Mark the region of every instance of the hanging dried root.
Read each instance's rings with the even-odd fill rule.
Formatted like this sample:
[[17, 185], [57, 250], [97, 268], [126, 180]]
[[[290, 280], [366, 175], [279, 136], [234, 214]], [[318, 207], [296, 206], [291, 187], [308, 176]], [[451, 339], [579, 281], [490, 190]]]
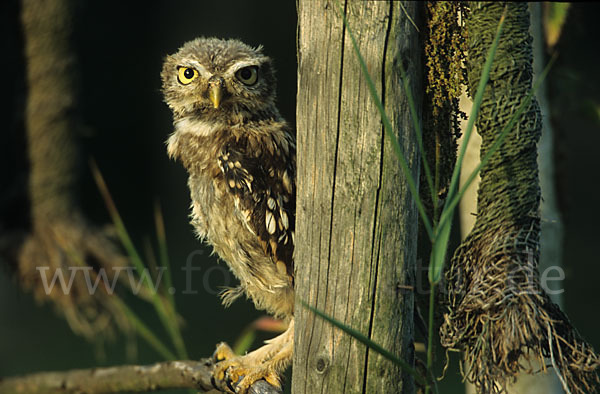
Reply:
[[[481, 183], [478, 192], [478, 212], [475, 227], [456, 252], [446, 275], [449, 307], [441, 328], [442, 343], [446, 348], [465, 351], [466, 379], [475, 384], [479, 393], [501, 393], [519, 372], [533, 373], [533, 360], [544, 367], [553, 366], [567, 392], [588, 393], [596, 391], [599, 380], [596, 373], [600, 360], [591, 347], [580, 336], [559, 308], [541, 288], [538, 277], [540, 219], [539, 214], [540, 193], [537, 165], [537, 145], [541, 132], [541, 117], [537, 102], [533, 100], [517, 124], [481, 172]], [[478, 131], [482, 137], [481, 156], [485, 154], [531, 89], [532, 73], [532, 54], [528, 12], [526, 3], [508, 3], [504, 28], [477, 122]], [[468, 23], [468, 79], [470, 92], [474, 93], [480, 78], [486, 54], [493, 40], [505, 4], [498, 2], [473, 2]]]

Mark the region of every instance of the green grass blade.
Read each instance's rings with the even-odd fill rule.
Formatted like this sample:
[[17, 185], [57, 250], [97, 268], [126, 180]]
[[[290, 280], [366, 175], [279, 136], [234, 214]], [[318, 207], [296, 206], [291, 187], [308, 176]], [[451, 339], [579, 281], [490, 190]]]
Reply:
[[151, 282], [150, 275], [144, 275], [146, 268], [130, 237], [118, 211], [106, 184], [95, 162], [92, 160], [91, 165], [93, 176], [102, 195], [119, 237], [128, 255], [130, 260], [135, 267], [140, 276], [142, 285], [141, 291], [138, 295], [153, 305], [161, 322], [169, 334], [179, 354], [183, 358], [188, 358], [183, 341], [178, 328], [176, 319], [172, 313], [168, 313], [165, 303], [165, 299], [158, 294]]
[[143, 322], [125, 303], [118, 299], [115, 303], [123, 312], [127, 316], [128, 320], [133, 326], [137, 333], [152, 347], [163, 357], [167, 360], [176, 360], [177, 358], [147, 326]]
[[161, 297], [155, 292], [157, 298], [157, 302], [153, 300], [153, 305], [163, 325], [167, 331], [175, 347], [180, 358], [185, 359], [189, 359], [182, 336], [180, 332], [176, 316], [174, 312], [170, 313], [167, 310], [165, 306], [168, 302], [168, 301]]
[[[149, 269], [152, 278], [159, 278], [160, 274], [153, 247], [148, 237], [144, 237], [142, 243], [143, 241], [143, 247], [145, 260], [146, 264]], [[159, 282], [159, 287], [162, 287], [163, 281]]]
[[474, 124], [481, 106], [485, 88], [489, 80], [491, 69], [502, 31], [505, 19], [506, 11], [506, 7], [504, 12], [500, 19], [494, 40], [488, 52], [473, 102], [472, 110], [468, 120], [467, 126], [465, 131], [464, 140], [458, 155], [457, 162], [453, 172], [448, 194], [449, 198], [453, 198], [458, 186], [460, 171], [466, 152], [467, 146], [474, 128]]
[[[451, 231], [451, 219], [453, 215], [455, 206], [452, 206], [451, 201], [453, 201], [458, 187], [460, 172], [465, 155], [467, 146], [474, 128], [474, 123], [481, 105], [485, 88], [488, 82], [495, 55], [500, 40], [507, 10], [506, 6], [504, 12], [500, 19], [494, 40], [489, 50], [487, 55], [474, 99], [471, 115], [468, 121], [462, 145], [458, 155], [456, 164], [452, 175], [447, 198], [436, 229], [431, 255], [429, 270], [430, 291], [429, 310], [429, 324], [427, 358], [427, 370], [432, 372], [433, 362], [433, 325], [435, 302], [435, 287], [440, 282], [446, 257], [447, 250]], [[429, 386], [425, 388], [425, 394], [429, 394], [430, 388]]]
[[467, 124], [463, 141], [451, 179], [447, 198], [435, 234], [429, 270], [429, 279], [430, 283], [435, 284], [439, 283], [445, 260], [451, 227], [451, 219], [453, 215], [455, 206], [451, 203], [456, 197], [459, 180], [460, 170], [465, 156], [468, 143], [474, 127], [474, 123], [481, 105], [485, 88], [489, 80], [489, 76], [504, 24], [506, 12], [506, 7], [500, 19], [494, 40], [486, 58], [473, 103], [472, 111]]
[[171, 268], [169, 260], [166, 238], [166, 234], [162, 212], [159, 202], [155, 201], [155, 225], [159, 250], [159, 258], [160, 264], [164, 269], [164, 284], [165, 294], [167, 294], [172, 305], [174, 306], [174, 295], [169, 291], [172, 287], [172, 283]]
[[235, 354], [239, 355], [243, 355], [249, 350], [253, 343], [256, 338], [256, 330], [252, 327], [250, 327], [245, 329], [242, 333], [237, 339], [232, 348]]
[[164, 305], [168, 307], [168, 312], [171, 318], [168, 327], [173, 342], [180, 357], [187, 359], [188, 356], [181, 332], [177, 323], [177, 316], [174, 296], [171, 290], [173, 288], [172, 283], [171, 267], [169, 262], [165, 227], [161, 207], [157, 200], [155, 206], [155, 223], [157, 238], [159, 249], [159, 257], [161, 266], [164, 270], [164, 288], [167, 299]]
[[480, 170], [485, 166], [491, 157], [499, 148], [508, 134], [513, 128], [518, 121], [525, 110], [531, 102], [535, 94], [547, 76], [549, 71], [556, 60], [556, 56], [553, 56], [534, 84], [533, 88], [529, 92], [517, 110], [512, 116], [509, 121], [504, 127], [486, 154], [469, 176], [460, 190], [450, 203], [449, 206], [452, 210], [457, 206], [460, 200], [468, 188], [475, 179]]
[[370, 339], [360, 332], [351, 328], [339, 321], [331, 317], [317, 309], [309, 305], [305, 301], [300, 301], [302, 305], [317, 315], [340, 329], [368, 347], [369, 348], [378, 353], [400, 367], [412, 376], [420, 385], [426, 385], [426, 381], [422, 376], [418, 374], [416, 370], [406, 362]]
[[[120, 215], [112, 198], [102, 175], [94, 160], [90, 160], [90, 164], [93, 176], [96, 182], [98, 188], [103, 198], [108, 210], [120, 240], [131, 261], [139, 273], [143, 272], [145, 268], [141, 258], [134, 245], [128, 233]], [[149, 279], [147, 276], [144, 285], [151, 288], [151, 284], [147, 283]]]
[[[431, 240], [433, 240], [434, 234], [431, 222], [428, 217], [416, 187], [416, 183], [411, 173], [407, 162], [400, 145], [393, 131], [393, 128], [380, 99], [378, 95], [377, 90], [369, 73], [364, 59], [361, 54], [354, 36], [351, 31], [342, 8], [338, 2], [339, 9], [343, 22], [347, 29], [353, 46], [354, 51], [359, 61], [362, 72], [365, 77], [370, 94], [376, 106], [381, 117], [385, 133], [391, 143], [407, 181], [408, 186], [422, 219], [425, 228]], [[418, 123], [418, 119], [413, 115], [413, 122]], [[433, 182], [431, 188], [433, 191]], [[402, 80], [406, 81], [406, 77]], [[416, 108], [414, 112], [416, 115]], [[411, 108], [411, 114], [413, 113]]]
[[[171, 360], [175, 360], [175, 356], [141, 320], [137, 316], [134, 312], [130, 310], [118, 295], [114, 294], [111, 300], [114, 306], [121, 309], [124, 314], [132, 325], [137, 333], [143, 338], [160, 354], [167, 359]], [[84, 260], [79, 253], [66, 245], [63, 246], [64, 250], [71, 259], [74, 262], [80, 266], [87, 266]]]
[[430, 261], [430, 267], [428, 273], [428, 277], [430, 284], [438, 284], [441, 279], [441, 275], [443, 270], [444, 262], [451, 232], [451, 221], [447, 221], [444, 223], [440, 223], [436, 229], [437, 232], [435, 241], [432, 246]]

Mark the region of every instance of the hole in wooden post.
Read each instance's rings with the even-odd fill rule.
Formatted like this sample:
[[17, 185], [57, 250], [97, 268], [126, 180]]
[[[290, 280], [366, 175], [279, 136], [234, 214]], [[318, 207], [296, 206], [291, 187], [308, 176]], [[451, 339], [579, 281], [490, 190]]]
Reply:
[[321, 374], [325, 373], [328, 368], [329, 368], [330, 360], [328, 356], [326, 355], [322, 355], [317, 357], [316, 364], [316, 369], [317, 373]]

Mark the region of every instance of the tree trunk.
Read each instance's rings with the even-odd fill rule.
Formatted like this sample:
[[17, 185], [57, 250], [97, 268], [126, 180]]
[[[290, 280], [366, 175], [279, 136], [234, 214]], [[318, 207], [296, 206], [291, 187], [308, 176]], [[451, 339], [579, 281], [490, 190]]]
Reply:
[[[299, 0], [298, 5], [299, 27], [298, 49], [299, 69], [297, 112], [298, 138], [296, 288], [297, 295], [294, 366], [292, 387], [294, 393], [370, 393], [379, 392], [412, 393], [415, 387], [412, 379], [389, 361], [319, 318], [301, 305], [304, 301], [362, 333], [412, 364], [414, 360], [413, 337], [413, 290], [408, 290], [413, 283], [416, 254], [417, 218], [415, 207], [389, 140], [384, 137], [381, 119], [370, 95], [348, 32], [345, 28], [336, 1]], [[416, 29], [407, 16], [418, 23], [419, 3], [387, 1], [344, 2], [344, 12], [411, 168], [413, 177], [417, 177], [419, 168], [413, 128], [398, 66], [401, 61], [406, 70], [416, 103], [420, 104], [421, 56]]]

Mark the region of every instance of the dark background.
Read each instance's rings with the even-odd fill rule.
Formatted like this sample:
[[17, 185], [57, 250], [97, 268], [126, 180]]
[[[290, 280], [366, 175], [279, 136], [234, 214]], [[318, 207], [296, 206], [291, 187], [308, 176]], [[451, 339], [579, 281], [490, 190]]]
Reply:
[[[252, 46], [263, 45], [266, 54], [274, 58], [279, 77], [278, 94], [280, 111], [289, 122], [295, 123], [296, 67], [296, 22], [295, 3], [291, 1], [103, 1], [79, 2], [75, 20], [75, 49], [79, 59], [82, 96], [81, 108], [88, 131], [83, 140], [86, 155], [95, 158], [106, 180], [126, 225], [139, 246], [146, 237], [154, 238], [154, 202], [159, 200], [163, 208], [176, 289], [186, 288], [182, 269], [189, 255], [199, 250], [202, 255], [194, 257], [193, 264], [202, 269], [193, 276], [195, 295], [176, 294], [178, 309], [186, 321], [183, 334], [191, 359], [209, 356], [218, 341], [234, 342], [245, 326], [260, 315], [248, 301], [238, 301], [225, 311], [213, 291], [233, 278], [220, 269], [215, 270], [216, 260], [194, 237], [188, 221], [189, 199], [185, 173], [181, 165], [167, 159], [164, 141], [172, 130], [171, 115], [160, 94], [160, 73], [164, 56], [174, 52], [185, 42], [199, 36], [238, 38]], [[599, 25], [596, 18], [600, 10], [598, 4], [573, 4], [558, 49], [561, 55], [549, 78], [549, 90], [552, 107], [552, 121], [558, 135], [556, 143], [560, 198], [565, 224], [565, 305], [572, 322], [596, 349], [600, 349], [598, 277], [600, 273], [599, 260], [595, 247], [599, 243], [598, 182], [600, 139]], [[124, 348], [125, 338], [118, 338], [99, 349], [71, 332], [64, 319], [55, 313], [51, 305], [37, 305], [29, 295], [22, 293], [6, 271], [0, 270], [0, 377], [38, 371], [112, 365], [130, 362], [150, 363], [161, 359], [143, 340], [138, 340], [138, 357], [128, 361]], [[85, 211], [96, 223], [106, 223], [110, 220], [85, 162], [83, 170], [82, 202]], [[132, 298], [132, 307], [153, 327], [161, 327], [151, 307]], [[440, 388], [442, 392], [460, 392], [455, 370]], [[2, 21], [16, 21], [16, 8], [2, 6]], [[5, 110], [15, 98], [5, 90], [3, 102]], [[9, 52], [2, 62], [5, 67], [14, 53]], [[166, 342], [166, 334], [156, 329]], [[12, 79], [9, 73], [3, 84]]]

